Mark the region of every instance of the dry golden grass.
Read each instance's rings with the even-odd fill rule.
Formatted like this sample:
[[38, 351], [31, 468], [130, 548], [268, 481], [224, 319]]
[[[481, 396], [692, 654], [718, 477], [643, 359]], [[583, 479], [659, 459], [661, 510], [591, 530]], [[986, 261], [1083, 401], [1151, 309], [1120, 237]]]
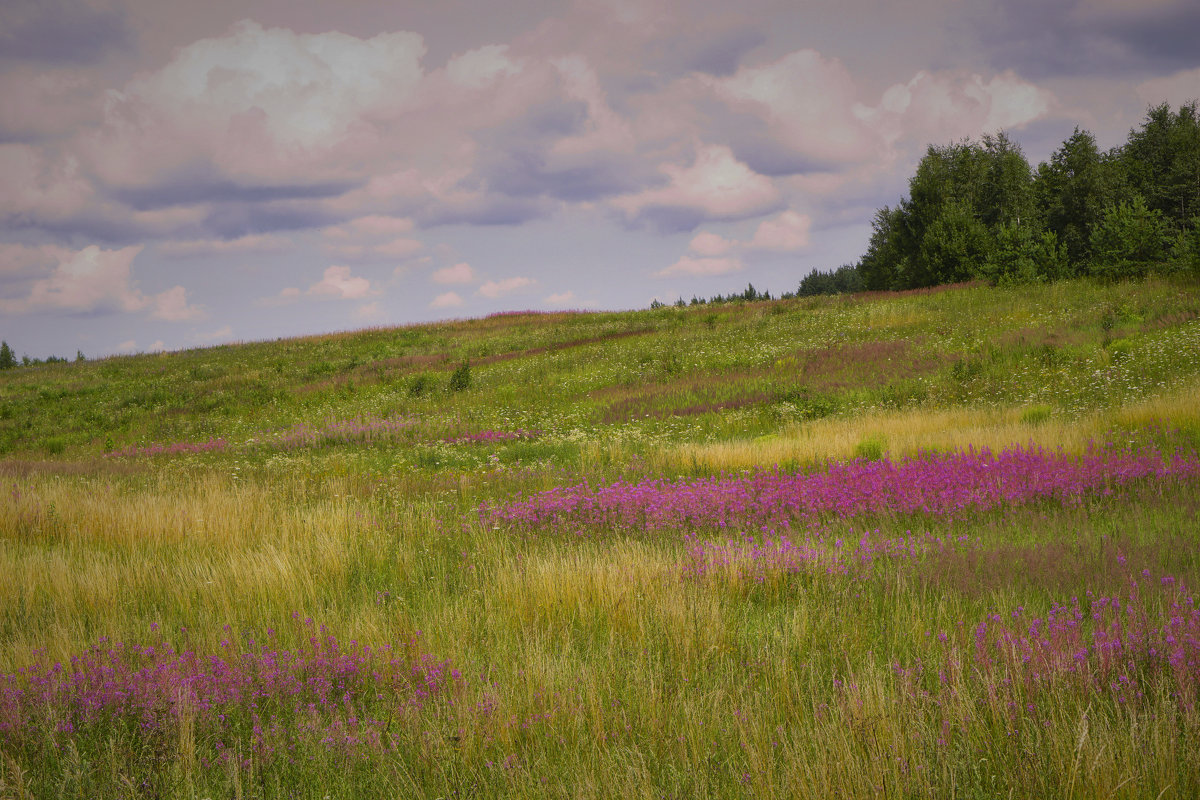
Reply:
[[1169, 394], [1073, 418], [1032, 414], [1029, 407], [925, 409], [874, 412], [850, 417], [832, 417], [786, 427], [778, 434], [751, 440], [735, 440], [703, 444], [688, 443], [664, 450], [651, 460], [653, 468], [668, 473], [698, 468], [714, 471], [766, 468], [786, 464], [806, 464], [853, 458], [862, 442], [879, 441], [885, 454], [902, 459], [923, 450], [956, 450], [985, 447], [995, 450], [1010, 446], [1031, 444], [1078, 453], [1086, 449], [1089, 442], [1101, 442], [1111, 430], [1166, 424], [1178, 428], [1200, 429], [1200, 383], [1193, 383]]

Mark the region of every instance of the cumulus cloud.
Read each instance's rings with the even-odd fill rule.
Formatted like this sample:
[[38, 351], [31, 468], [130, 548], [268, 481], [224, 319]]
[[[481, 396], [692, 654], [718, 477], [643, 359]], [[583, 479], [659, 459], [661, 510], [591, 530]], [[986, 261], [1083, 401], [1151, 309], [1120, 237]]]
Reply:
[[315, 296], [326, 296], [338, 299], [359, 299], [364, 298], [374, 293], [369, 280], [359, 276], [352, 276], [350, 266], [340, 265], [329, 266], [324, 272], [322, 279], [314, 284], [307, 290], [307, 294]]
[[545, 297], [543, 301], [550, 305], [562, 307], [577, 303], [577, 298], [573, 290], [569, 290], [559, 293], [553, 293]]
[[476, 280], [475, 272], [467, 262], [461, 262], [454, 265], [437, 270], [430, 276], [433, 282], [443, 284], [467, 284]]
[[473, 89], [484, 89], [500, 77], [517, 74], [521, 67], [508, 56], [508, 45], [494, 45], [482, 47], [452, 58], [446, 66], [446, 75], [452, 83]]
[[810, 48], [789, 54], [770, 64], [739, 69], [732, 77], [710, 82], [718, 97], [724, 100], [736, 111], [764, 118], [776, 138], [787, 142], [790, 148], [816, 161], [835, 162], [857, 162], [876, 158], [881, 144], [878, 137], [862, 117], [855, 82], [843, 64], [835, 58], [828, 58]]
[[370, 320], [379, 318], [382, 314], [382, 310], [378, 301], [373, 301], [359, 306], [354, 313], [355, 317], [364, 320]]
[[305, 169], [315, 183], [345, 175], [343, 170], [330, 171], [328, 161], [339, 146], [353, 148], [356, 138], [373, 133], [358, 126], [367, 112], [396, 113], [412, 98], [422, 78], [423, 39], [415, 33], [391, 32], [364, 39], [337, 32], [301, 35], [285, 28], [266, 28], [249, 20], [238, 23], [224, 36], [202, 39], [179, 49], [170, 63], [156, 72], [140, 74], [122, 90], [110, 93], [104, 126], [90, 141], [94, 169], [111, 185], [148, 184], [199, 158], [224, 175], [259, 181], [289, 181]]
[[725, 255], [737, 246], [738, 242], [710, 232], [700, 232], [693, 237], [688, 248], [690, 252], [707, 257], [713, 257]]
[[759, 224], [749, 244], [753, 248], [781, 251], [799, 251], [809, 246], [809, 237], [812, 220], [809, 216], [789, 210], [772, 219], [765, 220]]
[[181, 286], [176, 286], [154, 296], [151, 316], [155, 319], [167, 321], [185, 321], [202, 319], [206, 315], [200, 307], [188, 303], [186, 290]]
[[646, 190], [614, 199], [612, 204], [625, 213], [627, 219], [653, 223], [665, 229], [687, 230], [706, 220], [739, 219], [758, 215], [778, 205], [781, 195], [770, 179], [753, 171], [735, 158], [730, 148], [721, 144], [699, 147], [692, 163], [685, 167], [669, 163], [662, 166], [660, 171], [668, 178], [665, 186]]
[[4, 270], [28, 278], [31, 273], [40, 275], [30, 282], [26, 279], [26, 289], [18, 295], [0, 298], [0, 310], [16, 314], [51, 312], [90, 314], [132, 313], [148, 309], [152, 318], [167, 321], [195, 320], [204, 317], [203, 309], [188, 303], [186, 288], [175, 286], [154, 295], [143, 294], [132, 277], [132, 262], [143, 249], [141, 245], [108, 251], [95, 245], [77, 251], [51, 246], [28, 248], [12, 245], [4, 247], [3, 254], [14, 256], [15, 267]]
[[864, 112], [864, 116], [891, 133], [893, 138], [903, 137], [923, 143], [948, 141], [1021, 126], [1045, 116], [1057, 101], [1051, 92], [1026, 81], [1009, 70], [985, 81], [980, 74], [938, 74], [921, 71], [906, 83], [893, 85], [884, 93], [879, 108]]
[[499, 281], [489, 280], [482, 284], [477, 291], [477, 294], [494, 299], [532, 285], [536, 283], [532, 278], [517, 276], [503, 279]]
[[437, 309], [456, 308], [462, 306], [464, 301], [455, 291], [449, 291], [438, 295], [430, 302], [430, 308]]

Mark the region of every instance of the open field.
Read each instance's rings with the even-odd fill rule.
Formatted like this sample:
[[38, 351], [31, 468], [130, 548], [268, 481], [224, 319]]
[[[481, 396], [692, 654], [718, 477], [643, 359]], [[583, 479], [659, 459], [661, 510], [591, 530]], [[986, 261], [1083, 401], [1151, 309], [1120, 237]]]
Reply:
[[79, 797], [1178, 797], [1200, 796], [1200, 454], [1200, 290], [1194, 282], [1149, 281], [998, 289], [984, 286], [614, 313], [525, 314], [0, 372], [0, 798]]

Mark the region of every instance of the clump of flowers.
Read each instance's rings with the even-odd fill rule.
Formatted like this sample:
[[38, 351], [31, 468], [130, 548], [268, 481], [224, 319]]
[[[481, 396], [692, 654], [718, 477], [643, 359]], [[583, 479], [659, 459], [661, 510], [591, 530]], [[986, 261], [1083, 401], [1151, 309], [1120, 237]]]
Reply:
[[281, 647], [273, 630], [263, 640], [250, 639], [240, 646], [226, 639], [216, 653], [177, 648], [165, 641], [149, 646], [103, 641], [66, 663], [36, 664], [0, 677], [0, 745], [16, 748], [54, 732], [70, 736], [105, 730], [136, 730], [146, 739], [172, 736], [182, 723], [191, 726], [220, 753], [238, 746], [268, 756], [287, 743], [303, 739], [341, 748], [379, 744], [388, 723], [449, 692], [462, 678], [449, 663], [419, 652], [416, 640], [373, 648], [353, 641], [344, 645], [322, 625], [318, 630], [309, 619], [307, 641], [294, 648]]
[[775, 471], [703, 479], [672, 481], [657, 479], [592, 486], [587, 483], [553, 488], [518, 500], [480, 506], [482, 521], [519, 530], [604, 527], [630, 531], [725, 530], [784, 532], [797, 525], [814, 527], [824, 520], [874, 514], [917, 514], [945, 518], [1043, 500], [1074, 504], [1093, 494], [1106, 494], [1126, 484], [1145, 479], [1195, 480], [1200, 477], [1200, 459], [1195, 452], [1166, 454], [1150, 446], [1138, 450], [1091, 446], [1081, 457], [1032, 446], [1009, 448], [996, 453], [985, 448], [949, 454], [925, 453], [907, 461], [857, 459], [808, 473], [789, 474]]

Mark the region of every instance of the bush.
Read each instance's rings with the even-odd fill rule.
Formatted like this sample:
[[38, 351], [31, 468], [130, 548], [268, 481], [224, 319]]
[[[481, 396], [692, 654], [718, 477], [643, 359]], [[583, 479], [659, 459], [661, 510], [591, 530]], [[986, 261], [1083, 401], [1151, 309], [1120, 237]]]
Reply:
[[1169, 245], [1169, 238], [1165, 223], [1160, 212], [1148, 208], [1140, 196], [1135, 196], [1132, 203], [1123, 202], [1106, 209], [1099, 224], [1093, 231], [1091, 237], [1093, 256], [1092, 273], [1113, 280], [1141, 276], [1158, 267], [1165, 261]]
[[420, 397], [429, 393], [435, 388], [435, 381], [433, 377], [427, 374], [423, 373], [414, 378], [408, 389], [408, 393], [410, 397]]
[[451, 376], [448, 385], [450, 390], [454, 392], [462, 391], [468, 389], [471, 384], [471, 374], [469, 364], [465, 359], [462, 364], [457, 368]]
[[872, 436], [862, 440], [855, 446], [854, 457], [868, 461], [880, 461], [884, 457], [885, 447], [885, 442], [883, 438], [878, 436]]
[[0, 343], [0, 369], [10, 369], [17, 366], [17, 361], [13, 352], [6, 341]]

